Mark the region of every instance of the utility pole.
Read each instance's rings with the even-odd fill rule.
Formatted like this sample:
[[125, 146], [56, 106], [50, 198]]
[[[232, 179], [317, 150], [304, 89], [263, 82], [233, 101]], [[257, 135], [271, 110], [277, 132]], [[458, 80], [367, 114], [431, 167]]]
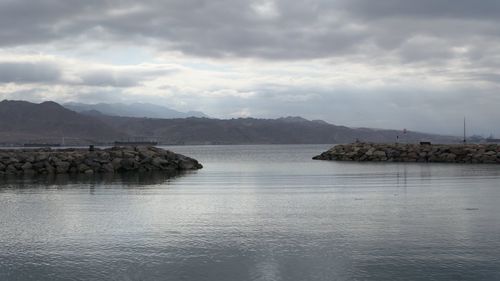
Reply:
[[466, 119], [464, 116], [463, 131], [463, 143], [466, 144]]

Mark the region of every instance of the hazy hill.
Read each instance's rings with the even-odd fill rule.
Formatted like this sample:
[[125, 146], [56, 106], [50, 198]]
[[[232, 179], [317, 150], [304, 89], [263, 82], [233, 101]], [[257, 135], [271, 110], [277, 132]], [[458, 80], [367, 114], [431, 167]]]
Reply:
[[[107, 116], [96, 110], [90, 110], [83, 114], [69, 110], [54, 102], [46, 102], [39, 104], [22, 101], [1, 101], [0, 106], [0, 131], [1, 143], [52, 142], [60, 143], [64, 136], [66, 144], [82, 144], [110, 142], [117, 140], [145, 138], [156, 139], [163, 144], [302, 144], [325, 143], [343, 143], [352, 142], [356, 140], [374, 142], [394, 142], [397, 135], [401, 135], [401, 131], [372, 129], [356, 129], [335, 125], [319, 120], [310, 121], [300, 117], [287, 117], [276, 119], [266, 119], [244, 118], [226, 120], [203, 118], [187, 118], [165, 119]], [[400, 138], [400, 142], [416, 142], [422, 140], [443, 143], [459, 142], [459, 138], [413, 132], [409, 132]]]
[[99, 120], [88, 116], [82, 115], [67, 109], [56, 103], [50, 101], [37, 104], [24, 101], [15, 101], [5, 100], [0, 102], [0, 142], [4, 143], [43, 142], [55, 142], [60, 143], [64, 136], [67, 143], [90, 143], [97, 139], [102, 140], [111, 140], [122, 137], [125, 135]]
[[303, 144], [326, 143], [343, 143], [352, 142], [356, 140], [375, 142], [395, 142], [397, 135], [401, 135], [400, 142], [417, 142], [423, 140], [442, 143], [459, 142], [458, 138], [454, 137], [442, 136], [413, 132], [409, 132], [403, 136], [401, 131], [389, 130], [355, 129], [330, 124], [319, 120], [311, 121], [298, 117], [290, 117], [275, 119], [266, 119], [244, 118], [226, 120], [203, 118], [167, 119], [133, 118], [101, 116], [100, 119], [109, 125], [132, 136], [153, 137], [166, 144]]
[[183, 112], [177, 111], [166, 107], [148, 103], [135, 103], [131, 104], [115, 103], [100, 103], [96, 104], [74, 103], [67, 103], [62, 105], [71, 110], [81, 113], [94, 115], [96, 111], [106, 115], [115, 116], [134, 117], [163, 118], [161, 119], [196, 117], [207, 117], [204, 113], [195, 111]]

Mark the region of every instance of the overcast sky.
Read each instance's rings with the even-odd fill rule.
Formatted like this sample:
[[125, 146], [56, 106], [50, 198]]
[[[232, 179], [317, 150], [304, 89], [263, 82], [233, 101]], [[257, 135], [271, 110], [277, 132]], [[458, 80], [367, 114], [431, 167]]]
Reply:
[[151, 102], [184, 111], [198, 110], [216, 118], [302, 116], [309, 119], [322, 119], [335, 124], [357, 127], [371, 127], [415, 130], [447, 134], [461, 135], [463, 118], [467, 116], [469, 133], [500, 135], [500, 1], [496, 0], [257, 0], [36, 0], [0, 0], [0, 98], [36, 101], [51, 100], [59, 102]]

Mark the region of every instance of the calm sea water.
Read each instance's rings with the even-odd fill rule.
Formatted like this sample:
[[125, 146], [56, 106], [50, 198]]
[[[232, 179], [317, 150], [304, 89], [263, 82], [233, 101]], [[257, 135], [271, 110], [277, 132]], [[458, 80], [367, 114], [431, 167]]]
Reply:
[[500, 280], [500, 166], [491, 165], [347, 163], [312, 161], [311, 157], [327, 149], [328, 145], [286, 146], [209, 146], [169, 147], [174, 151], [195, 157], [204, 164], [204, 169], [170, 178], [160, 174], [44, 179], [6, 179], [0, 186], [0, 280], [212, 280], [216, 281], [279, 280]]

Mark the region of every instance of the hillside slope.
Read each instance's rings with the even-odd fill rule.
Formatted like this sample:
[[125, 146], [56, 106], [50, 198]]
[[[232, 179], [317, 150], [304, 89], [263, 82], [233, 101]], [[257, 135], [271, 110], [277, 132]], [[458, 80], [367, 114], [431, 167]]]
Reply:
[[147, 103], [134, 103], [130, 104], [116, 103], [100, 103], [96, 104], [74, 103], [67, 103], [62, 106], [79, 113], [95, 112], [99, 112], [102, 114], [111, 116], [134, 117], [143, 118], [141, 117], [154, 118], [161, 118], [165, 119], [174, 118], [201, 117], [207, 117], [204, 113], [195, 111], [183, 112], [177, 111], [163, 106]]
[[90, 143], [98, 141], [112, 140], [126, 136], [117, 130], [97, 119], [89, 116], [82, 115], [67, 109], [56, 103], [50, 101], [37, 104], [24, 101], [15, 101], [5, 100], [0, 102], [0, 135], [2, 143], [45, 142], [51, 142], [60, 143], [63, 137], [67, 143]]
[[136, 139], [156, 139], [162, 144], [299, 144], [342, 143], [353, 142], [357, 140], [367, 142], [387, 142], [392, 143], [396, 141], [396, 136], [400, 136], [399, 141], [411, 143], [425, 140], [435, 143], [455, 143], [461, 141], [456, 137], [452, 137], [412, 132], [403, 135], [401, 131], [373, 129], [358, 129], [335, 125], [319, 120], [310, 121], [300, 117], [290, 117], [275, 119], [260, 119], [250, 118], [228, 119], [191, 118], [163, 119], [107, 116], [96, 112], [82, 114], [69, 110], [54, 102], [45, 102], [38, 104], [22, 101], [4, 101], [0, 102], [0, 143], [7, 144], [18, 144], [34, 142], [51, 143], [61, 143], [64, 137], [65, 144], [101, 144], [110, 143], [117, 140]]
[[311, 121], [298, 117], [291, 117], [275, 119], [266, 119], [244, 118], [226, 120], [202, 118], [168, 119], [133, 118], [100, 116], [99, 119], [118, 130], [132, 136], [156, 138], [162, 143], [169, 144], [307, 144], [330, 143], [342, 143], [353, 142], [357, 140], [371, 142], [396, 142], [396, 136], [400, 135], [400, 142], [417, 142], [422, 140], [443, 143], [459, 142], [459, 138], [414, 132], [408, 132], [404, 136], [401, 131], [368, 129], [355, 129], [342, 126], [333, 125], [325, 122]]

